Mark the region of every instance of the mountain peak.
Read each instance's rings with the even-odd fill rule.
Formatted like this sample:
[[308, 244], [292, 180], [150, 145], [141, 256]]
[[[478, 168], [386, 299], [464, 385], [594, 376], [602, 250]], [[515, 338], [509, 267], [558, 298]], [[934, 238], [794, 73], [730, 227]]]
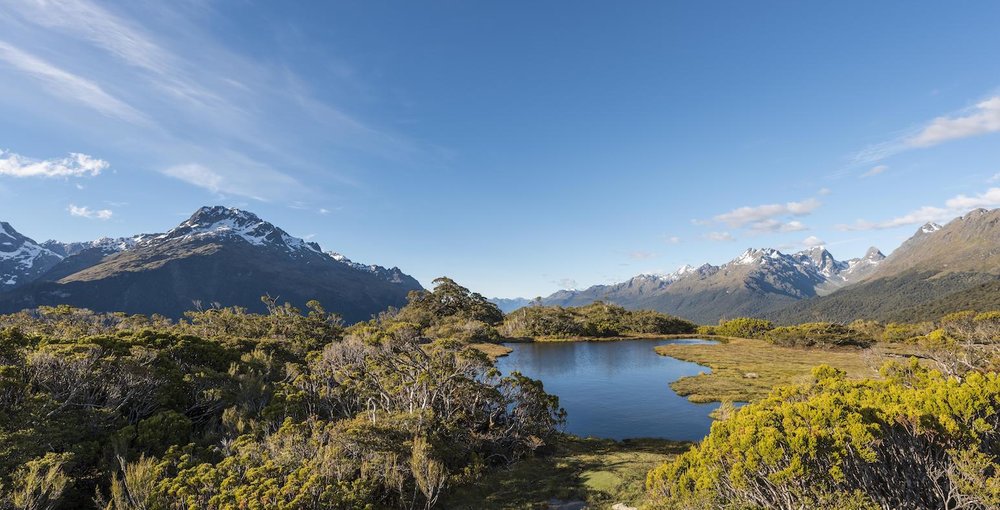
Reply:
[[764, 262], [769, 259], [778, 259], [784, 256], [780, 251], [772, 248], [762, 248], [758, 249], [752, 248], [747, 248], [740, 257], [730, 262], [731, 264], [740, 265], [748, 265], [756, 263]]
[[204, 206], [196, 210], [189, 219], [188, 222], [194, 221], [199, 223], [220, 221], [226, 219], [230, 219], [242, 221], [257, 222], [263, 221], [252, 212], [242, 210], [234, 207], [216, 206]]
[[33, 240], [21, 234], [7, 222], [0, 222], [0, 292], [28, 282], [43, 273], [61, 260], [60, 256], [40, 245]]
[[252, 212], [221, 206], [206, 206], [200, 208], [188, 219], [158, 238], [166, 240], [173, 239], [232, 239], [241, 240], [255, 246], [264, 246], [280, 248], [290, 252], [321, 252], [318, 245], [290, 235], [285, 231], [262, 219]]
[[940, 224], [933, 222], [929, 222], [920, 227], [919, 233], [925, 234], [929, 234], [937, 231], [943, 228]]
[[881, 261], [887, 257], [876, 247], [873, 246], [868, 249], [863, 258], [864, 259], [874, 261]]

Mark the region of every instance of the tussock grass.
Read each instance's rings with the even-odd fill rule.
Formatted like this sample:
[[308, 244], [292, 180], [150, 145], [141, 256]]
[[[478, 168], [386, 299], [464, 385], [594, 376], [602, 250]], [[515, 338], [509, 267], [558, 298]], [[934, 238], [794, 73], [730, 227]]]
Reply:
[[676, 392], [694, 402], [731, 401], [751, 401], [767, 395], [772, 387], [809, 381], [812, 367], [824, 364], [846, 371], [850, 378], [878, 377], [877, 369], [885, 358], [877, 350], [853, 348], [829, 349], [780, 347], [761, 340], [732, 338], [717, 344], [673, 344], [656, 347], [656, 353], [707, 366], [712, 371], [676, 380], [670, 385]]

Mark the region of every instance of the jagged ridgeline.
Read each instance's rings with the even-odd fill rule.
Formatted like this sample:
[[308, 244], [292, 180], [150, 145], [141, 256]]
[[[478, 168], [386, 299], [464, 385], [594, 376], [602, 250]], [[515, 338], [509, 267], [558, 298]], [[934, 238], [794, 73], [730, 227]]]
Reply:
[[[874, 246], [861, 257], [840, 261], [822, 246], [791, 254], [772, 249], [748, 249], [738, 257], [722, 265], [685, 266], [672, 273], [639, 275], [619, 284], [594, 286], [581, 290], [563, 290], [541, 299], [543, 305], [581, 306], [597, 301], [613, 303], [632, 309], [648, 309], [682, 317], [703, 324], [714, 324], [723, 319], [744, 316], [766, 317], [781, 323], [817, 321], [849, 322], [858, 318], [909, 321], [936, 317], [963, 309], [1000, 309], [1000, 210], [977, 209], [943, 226], [929, 222], [887, 257]], [[497, 299], [497, 303], [507, 311], [531, 304], [529, 300]]]
[[335, 252], [325, 253], [317, 244], [295, 237], [250, 212], [217, 206], [200, 208], [190, 218], [163, 234], [145, 234], [116, 239], [102, 239], [86, 243], [34, 242], [3, 222], [0, 234], [0, 311], [10, 312], [42, 305], [68, 304], [96, 311], [157, 314], [175, 318], [198, 306], [242, 306], [254, 311], [264, 311], [259, 296], [272, 295], [303, 308], [306, 302], [315, 298], [350, 322], [364, 320], [391, 307], [404, 306], [408, 292], [422, 288], [418, 282], [395, 267], [358, 264]]

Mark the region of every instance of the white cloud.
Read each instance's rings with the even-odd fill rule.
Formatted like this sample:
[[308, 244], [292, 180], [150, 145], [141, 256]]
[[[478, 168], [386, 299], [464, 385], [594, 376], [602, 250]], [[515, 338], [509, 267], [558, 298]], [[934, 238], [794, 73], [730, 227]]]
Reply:
[[988, 179], [987, 178], [987, 183], [991, 184], [1000, 182], [1000, 173], [997, 173]]
[[211, 192], [237, 195], [262, 201], [267, 201], [308, 195], [312, 192], [292, 177], [277, 171], [261, 162], [237, 153], [227, 153], [224, 158], [218, 160], [218, 164], [210, 165], [199, 163], [188, 163], [169, 167], [160, 171], [165, 175], [205, 189]]
[[849, 231], [886, 229], [909, 225], [923, 224], [929, 222], [944, 223], [975, 208], [991, 208], [1000, 207], [1000, 187], [993, 187], [982, 193], [972, 196], [960, 194], [945, 201], [944, 207], [936, 206], [924, 206], [901, 216], [878, 222], [859, 220], [852, 224], [844, 224], [835, 226], [838, 230]]
[[70, 215], [80, 217], [91, 219], [108, 220], [113, 216], [113, 211], [106, 209], [96, 210], [92, 210], [85, 206], [79, 207], [73, 204], [69, 204], [68, 209]]
[[982, 208], [988, 208], [1000, 206], [1000, 187], [994, 187], [978, 195], [970, 197], [965, 195], [959, 195], [950, 199], [945, 202], [946, 207], [963, 212], [971, 209]]
[[0, 175], [4, 175], [23, 178], [28, 177], [71, 177], [96, 176], [109, 167], [108, 162], [82, 153], [70, 153], [69, 157], [56, 159], [40, 160], [34, 160], [6, 150], [0, 150]]
[[0, 40], [0, 61], [5, 62], [40, 82], [50, 93], [63, 100], [72, 100], [83, 104], [107, 116], [142, 125], [149, 123], [145, 116], [127, 104], [112, 96], [95, 83], [61, 69], [39, 58], [22, 51]]
[[822, 204], [813, 197], [799, 202], [788, 202], [784, 204], [771, 204], [749, 207], [741, 207], [720, 215], [714, 216], [716, 221], [728, 224], [731, 228], [740, 228], [753, 223], [758, 223], [781, 216], [801, 216], [809, 214]]
[[907, 140], [907, 144], [914, 147], [927, 147], [951, 140], [970, 137], [1000, 131], [1000, 96], [996, 96], [979, 103], [964, 115], [936, 118], [916, 135]]
[[833, 192], [828, 188], [825, 187], [818, 190], [817, 194], [821, 196], [825, 196], [830, 194]]
[[795, 220], [784, 222], [774, 218], [752, 223], [749, 226], [750, 230], [760, 233], [771, 232], [793, 232], [807, 230], [808, 228], [802, 222]]
[[681, 239], [680, 237], [676, 236], [671, 236], [667, 238], [666, 237], [666, 242], [672, 244], [676, 244], [680, 243]]
[[635, 260], [644, 260], [654, 258], [656, 257], [656, 254], [652, 252], [638, 251], [634, 251], [629, 254], [629, 257]]
[[709, 240], [716, 241], [731, 241], [735, 239], [729, 232], [710, 232], [704, 235], [704, 237]]
[[861, 175], [862, 178], [866, 178], [878, 175], [888, 170], [890, 168], [886, 165], [877, 165]]
[[812, 247], [821, 246], [825, 245], [824, 241], [816, 236], [809, 236], [802, 241], [802, 244], [807, 247]]
[[878, 162], [894, 155], [916, 148], [928, 147], [952, 140], [965, 138], [1000, 131], [1000, 96], [995, 96], [978, 103], [973, 108], [964, 110], [950, 116], [942, 116], [915, 130], [907, 130], [905, 134], [884, 142], [871, 145], [855, 154], [853, 160], [858, 164]]
[[209, 168], [195, 163], [167, 167], [163, 172], [166, 175], [208, 190], [215, 193], [219, 192], [223, 183], [223, 177]]

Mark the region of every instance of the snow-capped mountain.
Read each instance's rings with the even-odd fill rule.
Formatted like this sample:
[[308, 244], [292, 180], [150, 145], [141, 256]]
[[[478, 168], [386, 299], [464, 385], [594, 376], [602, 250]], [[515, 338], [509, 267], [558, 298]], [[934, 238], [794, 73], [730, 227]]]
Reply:
[[234, 305], [262, 311], [260, 297], [267, 294], [301, 307], [311, 299], [318, 299], [327, 310], [338, 312], [348, 321], [364, 320], [390, 307], [404, 305], [408, 291], [422, 289], [417, 281], [397, 268], [358, 264], [341, 257], [336, 258], [323, 252], [319, 245], [293, 236], [248, 211], [217, 206], [200, 208], [188, 219], [164, 233], [115, 239], [101, 239], [87, 243], [49, 243], [52, 249], [67, 254], [62, 258], [50, 249], [38, 248], [55, 257], [55, 261], [35, 283], [0, 296], [0, 310], [9, 311], [46, 304], [69, 304], [101, 311], [122, 311], [130, 313], [156, 313], [176, 318], [197, 305]]
[[824, 247], [820, 246], [789, 255], [772, 248], [747, 249], [737, 257], [722, 265], [705, 264], [699, 267], [686, 265], [671, 273], [638, 275], [624, 282], [611, 285], [599, 285], [581, 290], [557, 292], [542, 300], [545, 305], [580, 306], [599, 300], [615, 303], [631, 308], [649, 308], [706, 323], [714, 323], [720, 318], [742, 315], [753, 315], [782, 307], [799, 300], [829, 293], [866, 277], [885, 257], [874, 247], [863, 257], [838, 262]]
[[379, 265], [358, 263], [353, 261], [340, 253], [330, 251], [325, 254], [337, 262], [361, 271], [365, 271], [377, 276], [382, 279], [391, 283], [400, 284], [405, 283], [410, 277], [404, 273], [397, 267], [387, 268]]
[[784, 323], [814, 320], [849, 321], [860, 317], [890, 321], [915, 321], [940, 316], [948, 312], [968, 309], [987, 310], [1000, 308], [1000, 210], [976, 209], [944, 225], [926, 223], [887, 257], [873, 249], [860, 259], [850, 260], [851, 266], [840, 273], [857, 282], [832, 294], [796, 303], [773, 316]]
[[62, 260], [62, 256], [47, 249], [33, 240], [17, 232], [9, 223], [0, 222], [0, 292], [7, 291], [24, 285], [36, 279]]
[[164, 234], [151, 237], [148, 243], [157, 243], [175, 240], [229, 240], [242, 241], [255, 246], [274, 248], [293, 254], [310, 253], [323, 253], [318, 245], [290, 235], [283, 230], [247, 211], [219, 206], [201, 208], [188, 219]]
[[152, 237], [146, 233], [132, 237], [121, 237], [117, 238], [103, 237], [93, 241], [75, 242], [62, 242], [54, 240], [47, 240], [40, 245], [64, 258], [76, 255], [82, 252], [90, 250], [96, 250], [107, 255], [129, 250], [133, 248], [142, 241]]

